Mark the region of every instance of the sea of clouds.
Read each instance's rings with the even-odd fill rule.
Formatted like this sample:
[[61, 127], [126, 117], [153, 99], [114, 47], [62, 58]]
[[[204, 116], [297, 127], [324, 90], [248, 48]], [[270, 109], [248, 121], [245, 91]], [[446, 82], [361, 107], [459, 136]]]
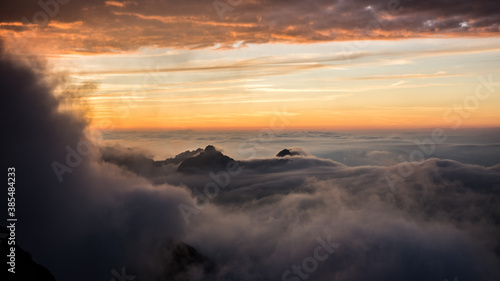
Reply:
[[[60, 101], [52, 92], [63, 82], [47, 75], [43, 64], [36, 60], [20, 63], [16, 58], [0, 51], [0, 84], [3, 100], [1, 107], [3, 139], [2, 167], [16, 167], [16, 206], [18, 214], [17, 241], [37, 262], [50, 270], [57, 280], [117, 280], [116, 272], [138, 280], [481, 280], [496, 280], [500, 272], [500, 165], [498, 161], [498, 131], [488, 130], [473, 135], [447, 132], [447, 141], [441, 142], [443, 134], [436, 138], [435, 151], [427, 154], [415, 141], [433, 137], [432, 132], [367, 133], [284, 131], [268, 142], [248, 143], [250, 132], [218, 134], [212, 138], [191, 132], [173, 132], [173, 138], [183, 138], [187, 143], [160, 153], [160, 140], [154, 141], [159, 150], [143, 148], [136, 133], [128, 141], [117, 132], [108, 133], [100, 143], [88, 134], [87, 121], [59, 109]], [[411, 152], [420, 149], [424, 156], [416, 162], [401, 162], [399, 154], [407, 161]], [[284, 148], [290, 149], [280, 157], [274, 156]], [[168, 131], [160, 139], [169, 143]]]

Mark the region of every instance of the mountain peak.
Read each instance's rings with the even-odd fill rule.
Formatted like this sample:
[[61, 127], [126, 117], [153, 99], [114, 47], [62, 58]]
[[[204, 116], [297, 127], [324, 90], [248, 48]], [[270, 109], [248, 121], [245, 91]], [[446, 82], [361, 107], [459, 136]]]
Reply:
[[228, 163], [234, 160], [216, 149], [213, 145], [208, 145], [203, 151], [185, 159], [181, 162], [178, 168], [178, 172], [190, 173], [198, 171], [196, 170], [218, 171], [222, 170], [226, 168]]
[[286, 149], [286, 148], [282, 150], [277, 154], [276, 153], [276, 157], [294, 156], [304, 156], [308, 155], [306, 152], [299, 148], [291, 149]]

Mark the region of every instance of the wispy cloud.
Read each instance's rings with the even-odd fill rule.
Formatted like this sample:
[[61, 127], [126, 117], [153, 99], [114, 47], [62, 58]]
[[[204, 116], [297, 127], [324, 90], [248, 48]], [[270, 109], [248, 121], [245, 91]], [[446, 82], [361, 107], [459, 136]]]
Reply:
[[[37, 31], [39, 37], [51, 40], [53, 47], [64, 52], [109, 52], [115, 50], [135, 50], [142, 46], [151, 46], [185, 48], [203, 48], [217, 45], [223, 50], [254, 43], [303, 43], [370, 39], [390, 39], [432, 37], [438, 36], [457, 37], [498, 36], [500, 7], [497, 2], [485, 0], [477, 1], [464, 1], [451, 4], [447, 1], [383, 1], [375, 3], [369, 3], [364, 0], [346, 1], [333, 1], [318, 0], [310, 1], [306, 4], [301, 1], [244, 1], [238, 4], [236, 10], [225, 15], [225, 19], [221, 20], [211, 1], [194, 0], [188, 3], [169, 1], [119, 1], [94, 0], [90, 1], [74, 1], [58, 6], [57, 12], [51, 12], [50, 21], [55, 23]], [[36, 2], [24, 1], [10, 1], [3, 6], [0, 19], [0, 30], [3, 35], [13, 32], [21, 33], [10, 27], [19, 27], [23, 17], [33, 23], [35, 13], [44, 11]], [[66, 25], [79, 22], [78, 26]], [[66, 24], [64, 30], [58, 27]]]

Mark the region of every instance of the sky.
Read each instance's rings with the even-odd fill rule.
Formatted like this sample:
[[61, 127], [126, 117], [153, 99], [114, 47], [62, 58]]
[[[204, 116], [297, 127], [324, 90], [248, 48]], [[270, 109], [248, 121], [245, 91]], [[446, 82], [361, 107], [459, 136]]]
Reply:
[[498, 127], [500, 98], [495, 92], [499, 75], [498, 60], [500, 47], [497, 4], [493, 1], [237, 1], [190, 1], [181, 3], [170, 1], [54, 1], [42, 5], [31, 1], [13, 1], [3, 3], [0, 25], [0, 34], [6, 38], [6, 46], [21, 56], [31, 53], [45, 57], [53, 72], [65, 75], [66, 84], [57, 91], [78, 97], [79, 104], [74, 106], [81, 109], [91, 121], [93, 128], [134, 129], [190, 129], [213, 130], [254, 129], [267, 126], [275, 111], [285, 111], [295, 117], [289, 128], [342, 129], [451, 127], [460, 119], [461, 127]]
[[[63, 103], [56, 95], [57, 84], [47, 77], [39, 60], [32, 60], [30, 67], [0, 49], [0, 82], [4, 95], [1, 105], [2, 131], [9, 132], [3, 143], [2, 168], [15, 167], [16, 237], [18, 261], [14, 280], [24, 280], [34, 275], [40, 280], [186, 280], [321, 280], [424, 280], [433, 281], [456, 280], [496, 280], [499, 274], [500, 254], [499, 228], [500, 208], [500, 175], [498, 129], [422, 132], [415, 134], [415, 130], [397, 130], [397, 134], [378, 131], [354, 134], [316, 131], [276, 133], [273, 141], [257, 132], [199, 133], [195, 131], [162, 132], [163, 136], [138, 134], [151, 143], [142, 142], [142, 148], [106, 142], [112, 139], [137, 141], [137, 133], [114, 132], [100, 143], [88, 137], [88, 122], [72, 112], [57, 110]], [[140, 150], [153, 146], [157, 139], [186, 141], [200, 146], [182, 153], [182, 147], [171, 147], [178, 154], [158, 160]], [[8, 212], [1, 212], [0, 249], [5, 271], [8, 231], [3, 227]], [[350, 157], [348, 165], [331, 159], [322, 150]], [[244, 143], [239, 148], [247, 157], [234, 154], [234, 143]], [[22, 263], [21, 249], [30, 253], [30, 262]], [[47, 270], [26, 267], [35, 263]], [[424, 145], [415, 145], [415, 139], [424, 140]], [[210, 142], [229, 148], [212, 147]], [[349, 146], [357, 157], [349, 153]]]
[[281, 150], [286, 147], [303, 149], [309, 155], [324, 159], [329, 159], [350, 166], [363, 166], [367, 165], [390, 166], [409, 160], [409, 154], [413, 151], [421, 151], [424, 143], [427, 150], [433, 146], [434, 150], [423, 158], [429, 158], [433, 157], [458, 161], [462, 163], [486, 166], [492, 166], [497, 164], [500, 153], [500, 129], [476, 129], [469, 128], [456, 130], [450, 129], [443, 129], [447, 142], [437, 143], [432, 140], [432, 132], [426, 129], [418, 130], [413, 129], [405, 130], [332, 131], [304, 130], [276, 130], [269, 134], [267, 130], [255, 131], [166, 131], [107, 131], [103, 133], [101, 146], [120, 146], [139, 151], [158, 161], [173, 157], [183, 151], [194, 150], [205, 144], [213, 145], [234, 159], [266, 158], [273, 157]]
[[[313, 0], [301, 1], [241, 0], [131, 1], [24, 0], [0, 2], [0, 129], [2, 136], [1, 170], [7, 171], [9, 187], [0, 193], [0, 201], [15, 205], [15, 231], [9, 209], [0, 211], [1, 280], [105, 280], [248, 281], [277, 280], [360, 281], [399, 280], [420, 281], [497, 280], [500, 273], [500, 101], [499, 36], [500, 4], [496, 1], [402, 0]], [[7, 272], [7, 254], [16, 252], [16, 275]]]

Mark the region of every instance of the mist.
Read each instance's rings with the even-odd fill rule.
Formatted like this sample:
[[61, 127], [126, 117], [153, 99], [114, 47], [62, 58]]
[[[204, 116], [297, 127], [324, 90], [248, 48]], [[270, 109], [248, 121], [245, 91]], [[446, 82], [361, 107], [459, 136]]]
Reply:
[[[86, 119], [58, 109], [62, 99], [54, 97], [54, 91], [64, 80], [53, 76], [38, 59], [22, 63], [1, 50], [0, 78], [3, 96], [2, 109], [3, 154], [2, 167], [16, 167], [16, 204], [19, 220], [16, 232], [18, 244], [32, 255], [33, 260], [48, 269], [57, 280], [109, 280], [124, 272], [138, 280], [440, 280], [496, 280], [500, 270], [500, 163], [481, 165], [431, 156], [416, 162], [407, 162], [411, 169], [396, 162], [360, 162], [355, 166], [316, 155], [297, 145], [292, 147], [285, 143], [271, 154], [237, 158], [235, 153], [227, 154], [223, 147], [208, 140], [198, 140], [196, 148], [178, 151], [179, 156], [161, 159], [144, 152], [146, 148], [133, 148], [99, 141], [91, 136]], [[388, 153], [373, 152], [370, 157], [384, 157]], [[287, 148], [290, 153], [279, 153]]]

